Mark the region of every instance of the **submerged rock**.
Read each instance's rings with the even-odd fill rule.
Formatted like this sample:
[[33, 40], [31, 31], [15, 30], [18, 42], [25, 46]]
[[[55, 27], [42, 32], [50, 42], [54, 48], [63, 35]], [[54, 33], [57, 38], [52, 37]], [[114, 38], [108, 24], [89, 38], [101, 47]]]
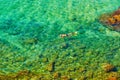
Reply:
[[111, 72], [109, 75], [108, 79], [106, 80], [118, 80], [118, 76], [119, 77], [117, 72]]
[[115, 67], [112, 65], [108, 63], [104, 63], [102, 66], [102, 67], [106, 73], [107, 72], [114, 71]]
[[54, 70], [55, 66], [55, 62], [52, 62], [48, 64], [47, 69], [49, 72], [55, 71]]
[[100, 18], [100, 22], [105, 25], [109, 28], [116, 31], [120, 32], [120, 8], [117, 8], [119, 9], [113, 12], [114, 13], [107, 14], [103, 14]]
[[60, 78], [60, 73], [56, 72], [54, 73], [53, 74], [53, 78], [56, 79]]
[[60, 37], [63, 38], [68, 37], [77, 36], [78, 32], [76, 31], [77, 32], [73, 32], [65, 34], [60, 34]]

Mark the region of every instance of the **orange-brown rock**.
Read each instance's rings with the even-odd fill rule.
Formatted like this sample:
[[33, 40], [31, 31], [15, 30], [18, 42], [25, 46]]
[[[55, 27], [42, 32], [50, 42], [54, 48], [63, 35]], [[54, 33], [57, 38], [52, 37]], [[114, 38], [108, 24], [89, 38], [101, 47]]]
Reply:
[[23, 76], [28, 75], [30, 74], [30, 71], [26, 70], [23, 70], [23, 71], [18, 72], [17, 76], [22, 76], [25, 75]]
[[104, 63], [102, 67], [103, 68], [105, 72], [109, 72], [114, 70], [115, 67], [112, 65], [108, 63]]
[[117, 78], [115, 77], [112, 77], [108, 78], [108, 80], [117, 80]]
[[100, 18], [100, 22], [107, 26], [109, 28], [113, 30], [120, 31], [120, 8], [117, 8], [119, 9], [110, 14], [103, 14]]
[[119, 10], [114, 11], [112, 15], [112, 16], [117, 15], [119, 15], [120, 13], [120, 8], [117, 9]]
[[52, 62], [48, 64], [47, 69], [47, 70], [51, 72], [54, 71], [55, 63], [56, 62]]
[[53, 77], [54, 79], [58, 79], [60, 77], [60, 73], [56, 72], [54, 74], [53, 72]]
[[61, 76], [61, 80], [70, 80], [70, 77], [68, 76]]
[[108, 80], [118, 80], [118, 76], [117, 72], [111, 72], [108, 78]]

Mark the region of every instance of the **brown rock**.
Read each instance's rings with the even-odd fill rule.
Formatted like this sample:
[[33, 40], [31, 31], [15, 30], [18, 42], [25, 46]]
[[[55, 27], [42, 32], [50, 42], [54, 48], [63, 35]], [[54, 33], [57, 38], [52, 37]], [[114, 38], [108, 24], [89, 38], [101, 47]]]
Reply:
[[54, 79], [58, 79], [60, 77], [60, 73], [56, 72], [54, 74], [53, 72], [53, 77]]
[[114, 11], [112, 15], [112, 16], [117, 15], [119, 15], [120, 13], [120, 8], [117, 9], [119, 10]]
[[61, 76], [61, 80], [70, 80], [70, 77], [68, 76]]
[[51, 62], [49, 65], [48, 63], [47, 70], [51, 72], [54, 71], [55, 63], [56, 62]]
[[105, 72], [109, 72], [114, 70], [115, 67], [112, 65], [108, 63], [104, 63], [102, 67], [103, 68]]
[[117, 10], [112, 13], [108, 14], [104, 14], [101, 16], [100, 17], [99, 21], [103, 24], [107, 26], [108, 28], [119, 32], [120, 30], [120, 8], [117, 9], [119, 10]]
[[118, 80], [118, 74], [115, 72], [111, 72], [107, 80]]

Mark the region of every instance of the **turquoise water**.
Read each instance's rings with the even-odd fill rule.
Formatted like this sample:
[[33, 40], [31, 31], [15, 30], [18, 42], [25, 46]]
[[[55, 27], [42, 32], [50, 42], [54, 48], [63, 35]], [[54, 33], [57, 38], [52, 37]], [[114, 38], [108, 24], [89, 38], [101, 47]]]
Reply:
[[[106, 80], [109, 76], [113, 72], [120, 74], [120, 62], [119, 64], [120, 58], [120, 32], [114, 31], [109, 29], [105, 26], [99, 22], [99, 16], [105, 13], [110, 13], [118, 9], [120, 0], [63, 0], [10, 0], [0, 0], [0, 57], [0, 74], [8, 75], [11, 73], [16, 73], [23, 70], [28, 70], [31, 72], [39, 74], [45, 74], [41, 80], [53, 80], [56, 72], [60, 74], [55, 80], [64, 80], [62, 77], [68, 77], [65, 80], [69, 80], [68, 78], [74, 80]], [[106, 73], [102, 67], [107, 63], [112, 64], [116, 70]], [[59, 36], [64, 34], [68, 35], [63, 38]], [[5, 80], [2, 77], [1, 80]], [[108, 79], [111, 80], [113, 79]]]

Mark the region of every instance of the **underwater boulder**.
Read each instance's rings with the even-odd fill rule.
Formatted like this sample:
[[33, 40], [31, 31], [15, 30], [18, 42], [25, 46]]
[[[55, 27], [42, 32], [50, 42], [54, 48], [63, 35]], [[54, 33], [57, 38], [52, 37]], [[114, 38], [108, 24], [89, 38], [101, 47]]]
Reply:
[[103, 24], [105, 25], [110, 29], [120, 32], [120, 8], [117, 8], [119, 9], [111, 13], [108, 13], [107, 15], [107, 13], [100, 16], [100, 17], [99, 21]]

